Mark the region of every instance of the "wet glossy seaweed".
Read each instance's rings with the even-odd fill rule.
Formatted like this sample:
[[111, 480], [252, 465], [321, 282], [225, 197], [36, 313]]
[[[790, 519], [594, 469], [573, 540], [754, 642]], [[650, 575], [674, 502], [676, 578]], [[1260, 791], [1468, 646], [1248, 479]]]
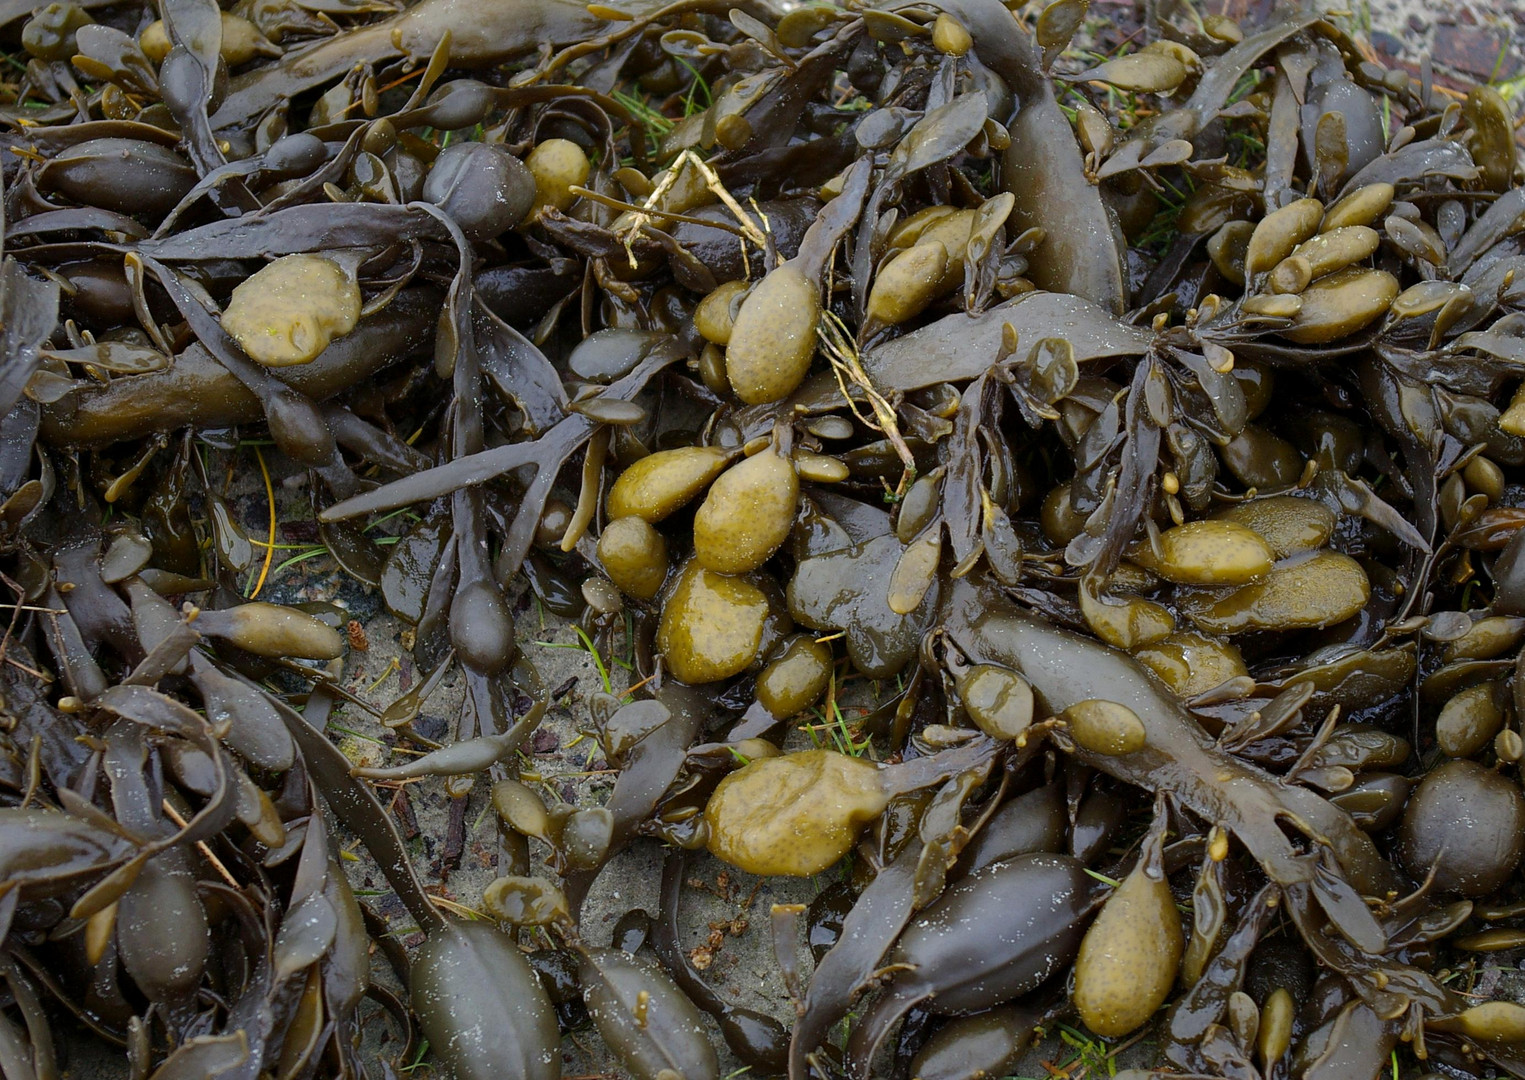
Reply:
[[[0, 6], [23, 70], [5, 103], [0, 331], [0, 567], [11, 614], [0, 660], [0, 1071], [48, 1078], [80, 1025], [122, 1052], [134, 1076], [376, 1076], [428, 1059], [454, 1077], [559, 1076], [566, 1032], [596, 1037], [633, 1077], [719, 1077], [722, 1046], [758, 1075], [970, 1077], [1008, 1070], [1045, 1025], [1072, 1023], [1113, 1044], [1152, 1029], [1159, 1063], [1199, 1076], [1358, 1078], [1397, 1068], [1525, 1077], [1525, 1007], [1455, 979], [1477, 953], [1521, 947], [1525, 652], [1525, 297], [1520, 164], [1511, 102], [1491, 86], [1449, 91], [1371, 62], [1342, 19], [1286, 9], [1260, 27], [1149, 6], [1136, 38], [1104, 60], [1069, 47], [1087, 19], [1084, 0], [1019, 14], [993, 0], [776, 7], [765, 3], [508, 4], [167, 0], [154, 11], [82, 2]], [[248, 466], [247, 441], [302, 495], [334, 561], [409, 626], [417, 681], [376, 719], [425, 751], [396, 767], [355, 766], [326, 731], [357, 630], [339, 606], [262, 601], [264, 544], [241, 525], [213, 459]], [[519, 764], [554, 695], [521, 649], [513, 606], [526, 589], [600, 648], [627, 645], [633, 694], [595, 693], [575, 705], [616, 778], [603, 806], [547, 801]], [[768, 922], [787, 1000], [775, 1017], [733, 1003], [681, 947], [684, 872], [704, 850], [738, 872], [818, 879], [814, 905], [775, 905]], [[476, 905], [446, 904], [426, 890], [375, 787], [429, 777], [492, 808], [497, 876]], [[666, 845], [660, 913], [630, 915], [606, 948], [580, 915], [599, 874], [627, 847]], [[327, 814], [369, 851], [421, 938], [404, 950], [351, 888]], [[422, 703], [454, 675], [465, 697], [447, 737], [422, 731]], [[373, 944], [395, 965], [400, 996], [372, 981]], [[362, 527], [409, 512], [389, 547]], [[376, 1009], [401, 1037], [361, 1044]]]

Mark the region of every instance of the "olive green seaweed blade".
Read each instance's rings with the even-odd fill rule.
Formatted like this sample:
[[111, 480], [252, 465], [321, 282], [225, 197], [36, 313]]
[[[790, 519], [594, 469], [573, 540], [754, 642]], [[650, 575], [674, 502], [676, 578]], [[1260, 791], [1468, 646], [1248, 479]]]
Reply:
[[1128, 302], [1123, 272], [1124, 248], [1121, 234], [1097, 187], [1086, 177], [1081, 151], [1069, 122], [1060, 109], [1052, 85], [1044, 73], [1040, 51], [1010, 11], [996, 0], [938, 0], [930, 5], [955, 17], [972, 34], [980, 61], [1003, 79], [1021, 102], [1014, 117], [1003, 119], [1011, 139], [1001, 162], [1001, 185], [1016, 198], [1009, 225], [1014, 235], [1034, 226], [1045, 230], [1045, 240], [1034, 253], [1030, 275], [1039, 288], [1078, 295], [1119, 316]]

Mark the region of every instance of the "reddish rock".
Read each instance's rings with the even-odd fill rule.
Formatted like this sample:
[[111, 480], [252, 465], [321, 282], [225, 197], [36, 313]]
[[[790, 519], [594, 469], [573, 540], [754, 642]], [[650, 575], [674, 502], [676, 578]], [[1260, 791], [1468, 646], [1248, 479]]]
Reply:
[[1511, 36], [1503, 29], [1486, 26], [1441, 24], [1436, 27], [1432, 55], [1435, 63], [1449, 67], [1481, 80], [1487, 80], [1493, 77], [1508, 79], [1519, 73], [1523, 62], [1518, 50], [1510, 48]]

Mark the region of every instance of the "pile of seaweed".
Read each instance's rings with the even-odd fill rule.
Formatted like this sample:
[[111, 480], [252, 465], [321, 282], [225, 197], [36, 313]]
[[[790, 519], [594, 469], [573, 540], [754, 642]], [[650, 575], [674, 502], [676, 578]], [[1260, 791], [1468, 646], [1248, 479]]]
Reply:
[[[166, 0], [153, 4], [5, 0], [12, 66], [3, 126], [0, 409], [0, 1072], [12, 1080], [58, 1077], [80, 1031], [119, 1049], [133, 1078], [390, 1076], [424, 1064], [460, 1078], [559, 1077], [563, 1038], [596, 1037], [639, 1080], [717, 1078], [721, 1043], [758, 1077], [1000, 1077], [1044, 1029], [1063, 1023], [1116, 1047], [1147, 1036], [1162, 1069], [1197, 1077], [1525, 1076], [1525, 1009], [1477, 983], [1478, 965], [1524, 948], [1525, 756], [1525, 194], [1509, 101], [1491, 86], [1458, 93], [1373, 62], [1338, 20], [1289, 9], [1260, 27], [1164, 3], [1111, 55], [1071, 49], [1086, 0], [1015, 11], [994, 0], [843, 3], [466, 0]], [[316, 535], [342, 567], [406, 622], [419, 681], [381, 717], [413, 755], [396, 768], [357, 768], [324, 729], [347, 701], [343, 609], [259, 600], [261, 554], [228, 504], [228, 470], [267, 466], [310, 506]], [[579, 706], [616, 779], [604, 805], [565, 805], [520, 769], [551, 696], [515, 639], [514, 609], [528, 589], [601, 643], [629, 642], [634, 687]], [[685, 867], [703, 850], [741, 872], [818, 881], [816, 901], [768, 913], [787, 1000], [774, 1016], [729, 1001], [678, 944]], [[492, 807], [498, 878], [470, 905], [437, 902], [372, 788], [418, 776]], [[611, 946], [584, 939], [578, 917], [601, 869], [632, 844], [665, 850], [661, 910], [623, 919]], [[410, 951], [353, 894], [340, 858], [344, 836], [363, 842], [426, 940]], [[449, 676], [466, 688], [443, 742], [413, 727], [424, 700]], [[798, 729], [825, 711], [852, 739], [807, 750]], [[373, 982], [372, 963], [392, 965], [406, 993]]]

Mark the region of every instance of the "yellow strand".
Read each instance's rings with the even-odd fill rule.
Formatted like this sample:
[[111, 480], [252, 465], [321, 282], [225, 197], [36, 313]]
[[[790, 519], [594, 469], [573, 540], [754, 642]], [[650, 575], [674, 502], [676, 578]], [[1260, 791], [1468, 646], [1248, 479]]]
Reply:
[[266, 553], [259, 577], [250, 596], [251, 600], [257, 598], [267, 578], [272, 562], [275, 548], [277, 520], [272, 481], [260, 448], [256, 446], [254, 450], [263, 479], [267, 496], [269, 515], [268, 540], [265, 546]]

